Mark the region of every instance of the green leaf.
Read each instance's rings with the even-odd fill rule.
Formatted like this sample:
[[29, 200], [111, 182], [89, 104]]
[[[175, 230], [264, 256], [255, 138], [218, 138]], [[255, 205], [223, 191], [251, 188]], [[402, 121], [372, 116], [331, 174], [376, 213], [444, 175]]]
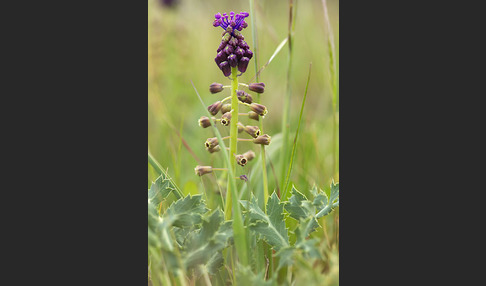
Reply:
[[296, 186], [292, 186], [291, 192], [292, 196], [290, 197], [288, 202], [285, 205], [285, 210], [289, 211], [290, 216], [298, 221], [302, 218], [303, 219], [309, 216], [310, 214], [310, 210], [309, 212], [308, 206], [304, 206], [303, 203], [308, 201], [305, 195], [304, 195], [298, 191], [295, 187]]
[[327, 201], [322, 209], [318, 209], [318, 212], [316, 216], [317, 219], [322, 217], [330, 213], [335, 207], [339, 206], [339, 183], [335, 184], [333, 181], [331, 184], [331, 188], [330, 197], [328, 201]]
[[283, 212], [284, 204], [280, 202], [275, 192], [274, 192], [268, 200], [266, 208], [268, 215], [263, 212], [259, 207], [255, 198], [253, 195], [251, 202], [242, 202], [246, 209], [247, 209], [250, 221], [250, 229], [260, 235], [277, 251], [281, 248], [289, 246], [288, 232], [285, 225], [285, 221]]
[[295, 250], [295, 247], [291, 246], [289, 246], [279, 250], [274, 256], [279, 258], [279, 263], [277, 269], [281, 269], [282, 267], [291, 265], [293, 264], [293, 260], [292, 257]]
[[176, 201], [177, 202], [172, 203], [165, 213], [163, 214], [163, 218], [173, 218], [173, 225], [179, 227], [190, 227], [196, 224], [201, 223], [202, 216], [208, 209], [206, 208], [201, 195], [197, 195], [193, 196], [189, 195], [184, 198]]
[[214, 273], [218, 270], [214, 267], [222, 266], [217, 255], [221, 250], [227, 246], [227, 241], [232, 235], [232, 227], [230, 221], [224, 222], [223, 213], [218, 209], [208, 216], [208, 218], [203, 220], [201, 228], [197, 233], [190, 238], [184, 246], [184, 250], [183, 255], [186, 268], [192, 268], [200, 264], [208, 264], [207, 269]]
[[253, 273], [250, 266], [244, 266], [238, 263], [236, 270], [236, 277], [238, 285], [253, 286], [270, 286], [277, 285], [275, 278], [276, 277], [272, 277], [265, 281], [265, 269], [259, 271], [258, 274]]
[[157, 206], [173, 191], [175, 191], [175, 188], [169, 180], [162, 175], [157, 178], [155, 182], [152, 183], [151, 187], [148, 191], [148, 200], [154, 204], [156, 206]]

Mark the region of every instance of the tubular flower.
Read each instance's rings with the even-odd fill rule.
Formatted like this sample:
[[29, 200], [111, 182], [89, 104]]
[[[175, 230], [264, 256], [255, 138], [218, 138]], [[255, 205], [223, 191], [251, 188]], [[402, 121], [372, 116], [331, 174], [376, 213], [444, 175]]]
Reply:
[[271, 141], [271, 137], [269, 135], [265, 134], [258, 136], [257, 138], [253, 139], [253, 143], [258, 144], [265, 145], [269, 145]]
[[205, 146], [208, 150], [209, 149], [215, 148], [214, 147], [219, 145], [219, 143], [217, 137], [212, 137], [214, 138], [208, 138], [205, 143]]
[[201, 176], [205, 174], [212, 173], [213, 171], [211, 166], [199, 166], [199, 165], [195, 167], [195, 171], [196, 175]]
[[225, 13], [219, 13], [215, 14], [215, 19], [213, 22], [213, 27], [220, 27], [224, 30], [221, 42], [217, 50], [217, 55], [215, 59], [215, 62], [226, 77], [231, 74], [231, 68], [237, 67], [242, 74], [246, 71], [249, 61], [252, 58], [253, 54], [248, 45], [244, 40], [244, 36], [240, 32], [249, 25], [244, 20], [250, 13], [242, 12], [236, 15], [232, 10], [229, 14]]

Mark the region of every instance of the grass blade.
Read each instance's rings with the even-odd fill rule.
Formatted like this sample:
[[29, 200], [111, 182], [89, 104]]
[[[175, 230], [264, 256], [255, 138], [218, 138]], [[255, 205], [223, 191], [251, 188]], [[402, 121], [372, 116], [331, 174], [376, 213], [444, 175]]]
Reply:
[[301, 108], [300, 113], [298, 124], [294, 140], [292, 150], [289, 167], [288, 170], [284, 186], [284, 190], [283, 193], [282, 198], [285, 198], [287, 193], [288, 185], [292, 168], [293, 164], [293, 161], [298, 140], [299, 131], [300, 129], [304, 106], [306, 99], [308, 88], [309, 82], [310, 80], [312, 63], [310, 63], [309, 68], [308, 78], [307, 81], [304, 95]]

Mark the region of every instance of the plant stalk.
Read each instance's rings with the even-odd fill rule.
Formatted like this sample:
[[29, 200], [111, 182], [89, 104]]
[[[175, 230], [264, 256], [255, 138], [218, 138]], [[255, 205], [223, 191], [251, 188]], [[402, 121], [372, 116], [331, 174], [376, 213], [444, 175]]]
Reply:
[[[231, 84], [231, 97], [232, 117], [230, 123], [230, 150], [229, 156], [231, 165], [228, 167], [233, 170], [233, 174], [236, 174], [236, 160], [234, 159], [234, 155], [237, 154], [237, 150], [238, 122], [238, 111], [239, 106], [236, 91], [238, 87], [237, 68], [233, 67], [231, 70], [231, 75], [232, 79]], [[231, 189], [232, 180], [235, 185], [235, 176], [231, 176], [228, 174], [227, 190], [226, 195], [225, 217], [226, 221], [231, 219], [232, 202]]]

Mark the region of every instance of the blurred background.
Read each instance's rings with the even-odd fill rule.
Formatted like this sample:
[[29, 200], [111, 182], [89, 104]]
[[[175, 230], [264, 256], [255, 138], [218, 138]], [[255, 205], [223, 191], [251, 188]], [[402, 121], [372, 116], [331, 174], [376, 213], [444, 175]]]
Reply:
[[[210, 154], [204, 148], [205, 139], [214, 136], [211, 130], [198, 127], [198, 119], [206, 113], [191, 84], [191, 79], [206, 105], [230, 95], [228, 89], [212, 95], [207, 88], [215, 81], [229, 86], [230, 82], [213, 62], [221, 39], [222, 28], [211, 26], [216, 13], [250, 11], [249, 1], [213, 0], [200, 1], [192, 0], [165, 1], [161, 0], [148, 0], [148, 149], [185, 193], [197, 194], [205, 191], [217, 191], [218, 187], [214, 183], [219, 177], [204, 176], [199, 178], [194, 172], [195, 165], [211, 165], [215, 167], [225, 167], [221, 152]], [[291, 182], [305, 194], [315, 184], [322, 189], [328, 189], [332, 179], [339, 182], [339, 172], [333, 172], [333, 163], [338, 168], [338, 148], [333, 156], [333, 113], [327, 26], [324, 15], [323, 2], [319, 0], [294, 0], [297, 6], [293, 47], [293, 61], [290, 81], [292, 93], [290, 137], [294, 138], [309, 70], [309, 65], [312, 61], [312, 70], [291, 177]], [[264, 131], [272, 136], [272, 143], [267, 148], [270, 162], [273, 167], [268, 169], [268, 178], [270, 194], [276, 187], [275, 175], [280, 176], [279, 157], [279, 135], [282, 131], [283, 102], [286, 92], [289, 52], [287, 43], [269, 65], [261, 72], [259, 81], [266, 84], [265, 92], [261, 96], [260, 103], [267, 106], [269, 112], [264, 120]], [[260, 68], [268, 61], [277, 47], [288, 36], [289, 1], [279, 0], [255, 0], [256, 15], [252, 15], [246, 20], [250, 26], [242, 31], [251, 49], [255, 52], [252, 36], [251, 17], [255, 17], [258, 43], [258, 53], [251, 60], [246, 73], [239, 78], [239, 82], [247, 82], [255, 76], [255, 57]], [[338, 58], [339, 42], [339, 1], [329, 0], [327, 6]], [[258, 156], [260, 149], [245, 141], [237, 146], [243, 152], [252, 148]], [[242, 169], [242, 173], [252, 174], [252, 169], [260, 165], [253, 160]], [[148, 185], [158, 177], [149, 166], [148, 173]], [[262, 187], [257, 174], [250, 178], [251, 183], [256, 182], [255, 188]], [[250, 121], [245, 118], [243, 124], [258, 125], [256, 121]], [[223, 136], [229, 134], [229, 129], [219, 128]]]

